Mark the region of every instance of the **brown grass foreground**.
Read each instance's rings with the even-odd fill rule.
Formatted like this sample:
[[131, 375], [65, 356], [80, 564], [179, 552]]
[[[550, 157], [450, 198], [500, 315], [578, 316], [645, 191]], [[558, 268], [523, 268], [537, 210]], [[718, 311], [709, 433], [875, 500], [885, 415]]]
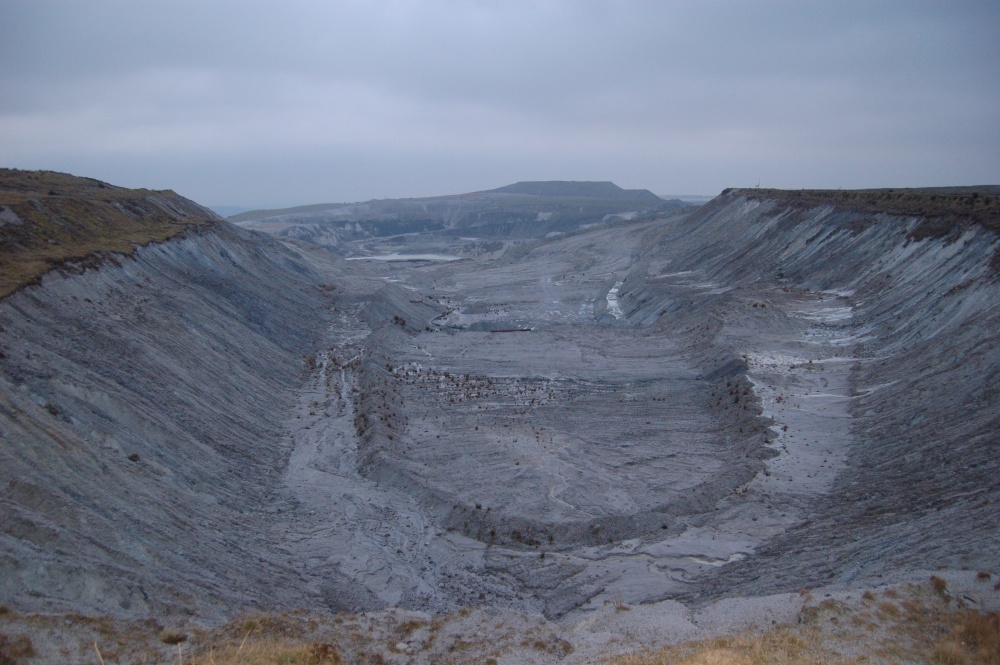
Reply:
[[185, 665], [205, 664], [210, 665], [340, 665], [345, 662], [336, 647], [323, 643], [298, 644], [282, 642], [256, 642], [240, 645], [226, 645], [217, 650], [212, 648], [207, 655], [195, 660], [184, 660]]
[[[1000, 614], [982, 613], [963, 607], [963, 601], [952, 598], [940, 578], [932, 578], [927, 583], [876, 594], [868, 592], [851, 604], [829, 598], [815, 603], [809, 596], [797, 624], [730, 636], [723, 636], [673, 645], [656, 650], [581, 661], [620, 665], [829, 665], [873, 663], [938, 663], [942, 665], [1000, 665]], [[356, 629], [336, 644], [291, 639], [279, 623], [265, 620], [255, 625], [265, 629], [257, 641], [250, 630], [240, 639], [229, 629], [230, 638], [201, 649], [196, 657], [183, 659], [184, 665], [324, 665], [345, 662], [390, 663], [378, 652], [379, 640], [359, 636]], [[463, 663], [499, 662], [504, 655], [516, 654], [518, 648], [528, 653], [532, 662], [560, 662], [573, 651], [538, 650], [531, 639], [516, 639], [505, 645], [494, 639], [488, 639], [497, 658], [491, 658], [471, 647], [466, 654], [450, 649], [437, 654], [425, 653], [422, 662]], [[444, 633], [449, 619], [438, 620], [426, 628]], [[349, 618], [343, 625], [346, 629], [354, 620]], [[243, 620], [238, 630], [251, 625]], [[461, 621], [461, 614], [450, 620]]]
[[[67, 662], [140, 665], [313, 665], [408, 663], [420, 664], [505, 663], [601, 663], [605, 665], [835, 665], [887, 663], [936, 663], [942, 665], [1000, 665], [1000, 614], [971, 610], [961, 594], [952, 594], [943, 578], [932, 578], [920, 584], [816, 599], [804, 591], [797, 622], [764, 630], [702, 639], [639, 652], [642, 644], [629, 644], [623, 634], [607, 643], [589, 644], [574, 632], [527, 617], [499, 614], [486, 610], [464, 610], [452, 615], [431, 618], [411, 613], [389, 611], [358, 615], [320, 615], [297, 613], [246, 615], [210, 630], [187, 624], [165, 629], [154, 621], [121, 621], [105, 617], [20, 615], [9, 611], [0, 617], [0, 665], [30, 665], [37, 662]], [[988, 579], [977, 582], [985, 593], [994, 586]], [[611, 656], [609, 649], [633, 652]]]
[[137, 247], [166, 240], [186, 230], [215, 223], [212, 213], [170, 191], [133, 190], [113, 186], [96, 180], [47, 171], [25, 171], [0, 168], [0, 298], [36, 281], [48, 271], [59, 268], [81, 270], [98, 264], [113, 254], [131, 254]]
[[870, 663], [936, 663], [942, 665], [1000, 665], [1000, 616], [995, 612], [982, 613], [964, 608], [948, 596], [940, 578], [931, 577], [930, 588], [912, 585], [904, 595], [891, 590], [881, 598], [867, 591], [860, 606], [849, 606], [843, 602], [827, 600], [803, 609], [799, 625], [778, 627], [764, 633], [756, 632], [685, 643], [647, 652], [614, 657], [607, 660], [606, 665], [840, 665]]

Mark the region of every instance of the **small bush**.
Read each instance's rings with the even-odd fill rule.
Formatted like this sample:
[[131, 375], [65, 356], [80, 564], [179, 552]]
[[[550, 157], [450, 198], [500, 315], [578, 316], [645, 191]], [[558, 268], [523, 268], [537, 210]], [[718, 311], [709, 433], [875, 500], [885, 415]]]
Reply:
[[613, 600], [613, 604], [616, 612], [621, 612], [630, 611], [631, 609], [622, 597], [618, 596]]
[[34, 646], [30, 638], [25, 635], [7, 636], [9, 635], [0, 635], [0, 665], [18, 665], [23, 659], [32, 658], [35, 654]]
[[309, 665], [340, 665], [343, 661], [339, 652], [335, 646], [325, 643], [314, 643], [309, 645], [306, 651], [306, 663]]
[[188, 638], [186, 634], [176, 631], [165, 630], [160, 634], [159, 638], [162, 643], [170, 645], [176, 645], [185, 642]]
[[881, 619], [888, 618], [895, 619], [901, 617], [901, 612], [899, 607], [893, 603], [886, 601], [884, 601], [879, 603], [877, 607]]

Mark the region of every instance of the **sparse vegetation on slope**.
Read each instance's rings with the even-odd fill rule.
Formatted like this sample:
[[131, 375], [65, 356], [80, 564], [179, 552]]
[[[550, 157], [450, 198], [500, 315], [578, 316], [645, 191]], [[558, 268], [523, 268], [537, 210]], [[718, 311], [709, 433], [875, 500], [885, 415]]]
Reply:
[[[788, 190], [766, 189], [728, 189], [723, 194], [743, 195], [753, 199], [774, 201], [798, 208], [810, 208], [830, 204], [837, 207], [861, 212], [892, 215], [924, 217], [928, 219], [917, 231], [927, 237], [944, 237], [960, 221], [974, 222], [995, 231], [1000, 231], [1000, 186], [992, 186], [850, 190]], [[940, 223], [941, 218], [951, 223]]]
[[84, 269], [100, 263], [108, 254], [131, 254], [136, 247], [166, 240], [188, 229], [214, 223], [217, 217], [213, 213], [169, 191], [136, 190], [117, 187], [92, 179], [47, 171], [27, 171], [0, 168], [0, 298], [38, 280], [45, 273], [55, 268]]

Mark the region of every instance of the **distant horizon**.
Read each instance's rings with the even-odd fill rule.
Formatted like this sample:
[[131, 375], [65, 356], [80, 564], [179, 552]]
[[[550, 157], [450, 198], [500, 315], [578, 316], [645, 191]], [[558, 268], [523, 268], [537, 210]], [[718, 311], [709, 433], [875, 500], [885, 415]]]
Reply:
[[649, 188], [641, 187], [622, 187], [611, 180], [569, 180], [553, 179], [544, 181], [537, 181], [521, 180], [494, 187], [459, 192], [453, 191], [443, 193], [429, 194], [414, 196], [359, 199], [344, 201], [317, 201], [273, 206], [257, 207], [228, 203], [219, 204], [199, 203], [211, 209], [219, 214], [219, 209], [235, 211], [223, 216], [230, 216], [244, 212], [263, 210], [278, 210], [311, 206], [334, 205], [350, 205], [373, 201], [419, 199], [464, 195], [495, 190], [518, 183], [525, 182], [610, 182], [624, 190], [643, 190], [648, 191], [665, 200], [677, 199], [682, 200], [710, 200], [720, 193], [710, 194], [660, 194]]
[[[482, 189], [463, 192], [453, 192], [415, 196], [374, 198], [340, 201], [318, 201], [302, 202], [284, 205], [250, 206], [226, 204], [211, 204], [191, 199], [223, 216], [228, 217], [246, 212], [270, 210], [282, 210], [314, 206], [335, 205], [355, 205], [375, 201], [417, 199], [430, 199], [449, 196], [458, 196], [491, 190]], [[759, 187], [759, 189], [791, 191], [857, 191], [891, 189], [904, 190], [911, 189], [1000, 187], [1000, 180], [997, 184], [983, 183], [969, 185], [955, 184], [891, 187], [892, 186], [851, 188], [831, 187], [791, 188], [783, 187]], [[714, 194], [663, 194], [647, 188], [636, 187], [627, 189], [645, 189], [665, 200], [698, 201], [707, 202], [729, 189], [758, 189], [757, 185], [724, 187]], [[230, 211], [226, 215], [218, 210]], [[183, 192], [176, 192], [183, 196]]]
[[446, 192], [426, 193], [410, 196], [392, 196], [331, 200], [292, 201], [274, 204], [252, 205], [228, 202], [224, 203], [208, 203], [173, 186], [154, 186], [147, 183], [125, 183], [100, 177], [91, 173], [66, 171], [54, 168], [27, 168], [0, 164], [0, 168], [59, 172], [74, 176], [96, 179], [115, 186], [139, 189], [170, 190], [226, 218], [246, 212], [289, 209], [314, 206], [335, 205], [353, 205], [374, 201], [417, 199], [429, 199], [491, 191], [519, 183], [553, 182], [602, 183], [609, 182], [624, 190], [647, 190], [663, 200], [678, 200], [696, 202], [707, 202], [729, 189], [751, 189], [797, 191], [854, 191], [895, 189], [899, 190], [914, 189], [985, 188], [1000, 187], [1000, 177], [993, 183], [958, 184], [954, 183], [943, 183], [912, 185], [882, 185], [859, 187], [785, 187], [761, 184], [724, 186], [714, 193], [700, 194], [663, 194], [650, 187], [625, 187], [610, 179], [576, 180], [552, 178], [543, 180], [514, 180], [503, 185], [458, 191], [453, 188]]

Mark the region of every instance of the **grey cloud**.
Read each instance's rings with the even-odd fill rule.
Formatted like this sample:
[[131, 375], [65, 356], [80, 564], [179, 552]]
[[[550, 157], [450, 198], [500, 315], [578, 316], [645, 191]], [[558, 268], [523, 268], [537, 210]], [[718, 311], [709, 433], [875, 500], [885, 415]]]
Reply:
[[0, 2], [0, 142], [12, 166], [56, 168], [104, 178], [122, 170], [138, 186], [146, 174], [204, 202], [258, 204], [442, 193], [530, 178], [598, 178], [661, 191], [712, 192], [764, 178], [775, 187], [945, 184], [999, 180], [1000, 148], [995, 109], [1000, 107], [1000, 6], [995, 3], [867, 2], [533, 2], [321, 2], [278, 5], [268, 2]]

